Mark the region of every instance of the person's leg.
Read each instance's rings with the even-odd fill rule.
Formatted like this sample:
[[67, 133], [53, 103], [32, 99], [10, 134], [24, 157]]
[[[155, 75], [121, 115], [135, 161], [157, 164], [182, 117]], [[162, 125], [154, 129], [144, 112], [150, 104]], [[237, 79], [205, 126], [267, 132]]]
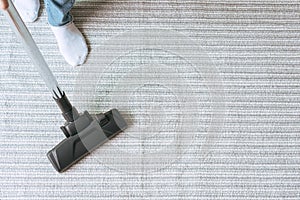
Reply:
[[73, 20], [71, 13], [70, 15], [70, 10], [72, 9], [75, 2], [75, 0], [44, 0], [45, 2], [48, 17], [48, 21], [51, 26], [61, 26], [65, 25]]
[[75, 0], [45, 0], [46, 8], [48, 16], [48, 21], [55, 36], [57, 40], [60, 51], [66, 60], [70, 65], [75, 66], [83, 64], [86, 58], [88, 53], [88, 49], [84, 38], [80, 31], [77, 28], [73, 22], [73, 18], [70, 12], [74, 4]]
[[40, 1], [38, 0], [12, 0], [22, 19], [26, 22], [33, 22], [37, 19], [39, 10], [40, 8]]

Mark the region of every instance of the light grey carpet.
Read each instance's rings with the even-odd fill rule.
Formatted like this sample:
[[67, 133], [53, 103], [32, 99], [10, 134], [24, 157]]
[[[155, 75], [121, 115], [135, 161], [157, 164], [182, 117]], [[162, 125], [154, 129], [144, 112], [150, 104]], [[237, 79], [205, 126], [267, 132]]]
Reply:
[[58, 127], [64, 123], [56, 106], [36, 71], [4, 19], [0, 16], [0, 152], [0, 200], [23, 199], [213, 199], [300, 199], [300, 58], [300, 2], [295, 0], [254, 1], [220, 0], [207, 1], [197, 0], [153, 0], [149, 1], [127, 0], [105, 1], [87, 0], [78, 1], [73, 11], [76, 23], [87, 39], [90, 49], [90, 55], [84, 67], [72, 68], [67, 65], [58, 51], [54, 37], [48, 27], [44, 7], [41, 11], [41, 16], [35, 24], [28, 24], [29, 29], [58, 80], [78, 109], [99, 112], [115, 107], [119, 109], [129, 123], [128, 129], [63, 174], [55, 173], [45, 154], [64, 137]]

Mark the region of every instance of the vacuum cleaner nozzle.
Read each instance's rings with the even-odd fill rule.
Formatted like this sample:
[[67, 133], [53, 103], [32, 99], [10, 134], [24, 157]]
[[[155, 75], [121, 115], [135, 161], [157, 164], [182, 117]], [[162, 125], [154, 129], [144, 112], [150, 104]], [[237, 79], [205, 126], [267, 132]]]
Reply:
[[81, 114], [77, 111], [75, 107], [72, 107], [65, 94], [63, 93], [61, 98], [55, 98], [56, 102], [64, 113], [62, 113], [66, 121], [65, 125], [61, 127], [61, 129], [67, 138], [61, 142], [50, 151], [48, 152], [47, 156], [56, 170], [59, 172], [63, 172], [80, 160], [85, 156], [110, 139], [128, 127], [125, 121], [117, 110], [113, 109], [103, 114], [90, 115], [87, 111]]

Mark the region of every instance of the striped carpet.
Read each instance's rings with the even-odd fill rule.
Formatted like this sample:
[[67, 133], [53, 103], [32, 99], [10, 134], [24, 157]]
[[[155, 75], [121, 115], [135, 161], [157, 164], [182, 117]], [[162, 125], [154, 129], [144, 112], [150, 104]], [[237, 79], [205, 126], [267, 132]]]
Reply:
[[80, 111], [88, 110], [92, 113], [107, 111], [112, 108], [118, 108], [129, 124], [128, 129], [62, 174], [55, 172], [45, 154], [65, 137], [59, 128], [64, 122], [55, 104], [31, 62], [11, 30], [3, 15], [0, 15], [0, 163], [0, 200], [43, 199], [115, 199], [231, 199], [300, 199], [300, 66], [300, 2], [295, 0], [214, 0], [210, 1], [196, 0], [85, 0], [77, 1], [73, 13], [75, 22], [86, 38], [91, 51], [85, 66], [73, 68], [67, 65], [59, 52], [53, 35], [49, 28], [43, 3], [38, 22], [27, 25], [41, 51], [69, 98]]

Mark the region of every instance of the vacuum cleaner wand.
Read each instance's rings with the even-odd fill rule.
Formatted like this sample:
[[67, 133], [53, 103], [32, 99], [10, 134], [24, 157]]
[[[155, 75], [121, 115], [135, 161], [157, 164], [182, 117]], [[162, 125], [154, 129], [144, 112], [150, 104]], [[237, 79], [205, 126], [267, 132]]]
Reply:
[[24, 47], [24, 48], [30, 57], [33, 63], [37, 69], [40, 75], [44, 81], [46, 85], [54, 97], [55, 93], [59, 94], [58, 88], [59, 88], [58, 84], [55, 77], [54, 76], [48, 66], [36, 44], [33, 39], [30, 33], [19, 15], [12, 2], [9, 0], [9, 6], [4, 12], [5, 15], [12, 29], [15, 33], [18, 38], [22, 43]]
[[66, 170], [81, 159], [86, 155], [122, 131], [127, 128], [127, 124], [120, 114], [115, 108], [103, 114], [90, 115], [86, 110], [84, 113], [79, 113], [76, 108], [72, 106], [64, 91], [60, 89], [56, 79], [52, 73], [27, 28], [19, 15], [12, 2], [8, 0], [9, 6], [3, 11], [8, 20], [13, 30], [22, 43], [31, 59], [52, 95], [55, 101], [61, 110], [62, 114], [66, 121], [64, 126], [60, 127], [67, 138], [61, 142], [51, 150], [49, 151], [47, 155], [53, 166], [58, 172], [62, 172]]

